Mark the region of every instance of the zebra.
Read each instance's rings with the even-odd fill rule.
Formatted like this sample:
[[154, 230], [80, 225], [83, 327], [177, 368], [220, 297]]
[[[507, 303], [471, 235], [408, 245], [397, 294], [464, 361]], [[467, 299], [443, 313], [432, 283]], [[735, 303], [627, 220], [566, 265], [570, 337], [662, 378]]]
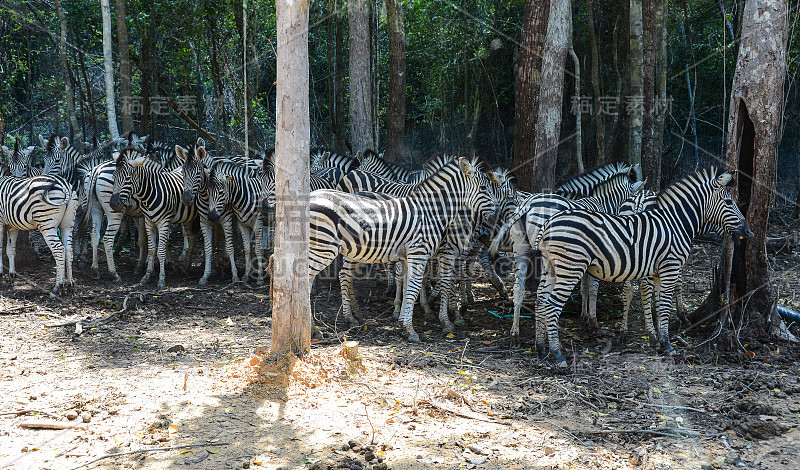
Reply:
[[[226, 205], [212, 207], [210, 194], [214, 191], [218, 192], [222, 183], [216, 177], [214, 168], [209, 169], [204, 162], [207, 156], [205, 146], [196, 145], [186, 149], [176, 145], [176, 155], [185, 162], [182, 167], [183, 179], [181, 202], [184, 206], [196, 207], [199, 215], [200, 226], [204, 241], [204, 272], [198, 283], [202, 286], [206, 284], [211, 273], [211, 262], [213, 247], [213, 226], [218, 223], [222, 226], [225, 240], [225, 250], [230, 262], [232, 274], [232, 282], [239, 282], [238, 272], [235, 264], [233, 240], [233, 211]], [[219, 166], [228, 167], [228, 171], [247, 173], [245, 168], [234, 165], [226, 165], [220, 161]]]
[[382, 158], [382, 154], [380, 155], [371, 150], [367, 150], [362, 153], [357, 155], [361, 163], [359, 167], [360, 170], [376, 174], [390, 180], [401, 183], [417, 183], [423, 179], [419, 176], [412, 177], [412, 173], [402, 166], [396, 163], [390, 162]]
[[[141, 208], [144, 215], [148, 232], [148, 254], [146, 271], [140, 283], [147, 283], [154, 269], [154, 261], [157, 254], [160, 268], [158, 283], [158, 288], [165, 288], [165, 263], [168, 249], [169, 223], [182, 223], [189, 242], [188, 254], [192, 252], [197, 234], [192, 229], [192, 224], [197, 218], [196, 206], [187, 206], [180, 201], [183, 190], [183, 177], [180, 171], [164, 172], [164, 162], [156, 155], [144, 155], [132, 149], [123, 149], [117, 158], [115, 170], [113, 174], [113, 192], [110, 202], [112, 209], [123, 210], [126, 204], [134, 195], [139, 198]], [[176, 145], [176, 153], [183, 149]]]
[[[733, 199], [729, 185], [734, 182], [734, 172], [722, 171], [712, 167], [687, 176], [658, 194], [658, 208], [632, 215], [621, 216], [580, 209], [564, 211], [548, 220], [539, 232], [534, 246], [543, 258], [545, 269], [538, 290], [536, 304], [536, 345], [541, 358], [545, 356], [545, 335], [549, 343], [549, 349], [559, 367], [567, 367], [561, 352], [558, 334], [558, 316], [575, 283], [586, 273], [603, 280], [615, 282], [652, 277], [658, 300], [659, 339], [668, 354], [674, 354], [675, 350], [669, 342], [668, 319], [673, 288], [680, 278], [681, 269], [689, 254], [692, 239], [706, 222], [712, 222], [729, 234], [744, 237], [753, 236], [748, 223]], [[649, 302], [649, 293], [645, 290], [645, 302]]]
[[[310, 277], [311, 281], [341, 253], [344, 259], [340, 281], [343, 305], [351, 304], [352, 288], [348, 283], [354, 263], [384, 263], [403, 260], [405, 266], [404, 295], [400, 318], [411, 342], [421, 342], [412, 325], [412, 311], [418, 295], [427, 262], [441, 242], [447, 228], [454, 220], [461, 208], [465, 206], [488, 217], [494, 212], [497, 204], [489, 179], [473, 162], [460, 158], [425, 180], [408, 197], [385, 200], [373, 200], [337, 191], [323, 190], [311, 192], [310, 201]], [[445, 331], [453, 331], [453, 325], [446, 317], [439, 317]]]
[[[109, 273], [113, 276], [113, 281], [119, 283], [122, 279], [117, 272], [114, 257], [114, 242], [120, 230], [125, 215], [134, 218], [138, 234], [139, 255], [135, 269], [137, 273], [144, 269], [147, 255], [147, 238], [142, 209], [136, 196], [130, 197], [122, 210], [113, 210], [110, 202], [112, 197], [114, 184], [113, 175], [116, 169], [116, 161], [109, 161], [96, 166], [84, 179], [84, 192], [86, 196], [86, 216], [91, 218], [92, 275], [93, 280], [100, 279], [98, 256], [98, 249], [104, 217], [107, 221], [105, 231], [102, 235], [103, 246]], [[137, 151], [131, 148], [131, 155]]]
[[[8, 230], [9, 242], [6, 255], [9, 261], [9, 276], [16, 277], [15, 260], [16, 240], [19, 230], [38, 230], [50, 248], [56, 263], [56, 283], [49, 296], [55, 298], [60, 294], [70, 292], [74, 286], [72, 271], [72, 235], [78, 203], [77, 195], [65, 179], [55, 175], [40, 175], [31, 178], [23, 179], [10, 176], [0, 176], [0, 262], [4, 246], [4, 235]], [[3, 272], [2, 261], [0, 263], [0, 276]]]
[[[581, 174], [566, 181], [556, 188], [555, 193], [561, 196], [572, 199], [578, 199], [591, 196], [595, 187], [601, 183], [621, 173], [627, 172], [631, 170], [631, 166], [623, 162], [612, 162]], [[634, 165], [633, 170], [635, 171], [637, 167]]]
[[255, 278], [259, 285], [263, 284], [264, 263], [263, 250], [266, 243], [262, 236], [260, 244], [256, 238], [256, 261], [258, 266], [257, 271], [253, 269], [251, 250], [254, 233], [257, 237], [262, 233], [264, 222], [258, 207], [258, 203], [264, 196], [265, 181], [268, 174], [263, 173], [257, 177], [238, 178], [228, 175], [212, 172], [208, 177], [212, 179], [216, 178], [222, 184], [215, 184], [209, 185], [208, 193], [209, 203], [209, 217], [228, 206], [235, 214], [244, 249], [245, 259], [245, 269], [244, 278]]
[[317, 173], [328, 168], [338, 168], [345, 174], [359, 167], [360, 163], [358, 159], [332, 151], [327, 150], [323, 148], [313, 148], [310, 153], [310, 168], [312, 173]]
[[579, 208], [614, 213], [618, 210], [623, 201], [642, 188], [643, 182], [632, 182], [631, 180], [635, 175], [633, 166], [622, 167], [619, 173], [594, 188], [592, 196], [575, 201], [553, 194], [534, 194], [517, 203], [517, 207], [509, 215], [510, 207], [504, 211], [504, 223], [495, 234], [489, 251], [492, 256], [502, 247], [507, 251], [513, 251], [515, 260], [515, 280], [513, 288], [513, 302], [514, 318], [511, 331], [512, 340], [516, 342], [519, 336], [519, 321], [525, 290], [525, 283], [529, 261], [528, 255], [540, 229], [546, 221], [561, 211]]
[[39, 175], [42, 173], [41, 169], [32, 166], [32, 158], [35, 148], [33, 145], [22, 149], [22, 144], [19, 138], [16, 138], [13, 150], [3, 145], [2, 150], [9, 158], [8, 164], [10, 175], [19, 178], [26, 178]]

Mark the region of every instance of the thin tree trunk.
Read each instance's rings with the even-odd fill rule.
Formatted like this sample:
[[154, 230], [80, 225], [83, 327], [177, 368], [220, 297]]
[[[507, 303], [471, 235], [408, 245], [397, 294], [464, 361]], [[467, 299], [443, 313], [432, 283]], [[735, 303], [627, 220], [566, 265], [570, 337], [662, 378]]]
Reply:
[[697, 130], [696, 110], [695, 101], [695, 89], [692, 85], [690, 70], [696, 75], [696, 61], [694, 55], [693, 40], [689, 23], [689, 17], [687, 4], [686, 0], [682, 0], [682, 4], [684, 15], [684, 21], [681, 27], [682, 36], [688, 47], [691, 52], [692, 58], [692, 63], [687, 65], [685, 74], [687, 83], [687, 88], [689, 100], [689, 124], [691, 129], [691, 133], [693, 137], [693, 148], [695, 168], [699, 168], [699, 154]]
[[630, 129], [628, 162], [632, 164], [642, 164], [642, 141], [644, 110], [643, 105], [643, 45], [642, 0], [630, 0], [629, 23], [629, 72], [630, 80], [629, 95], [624, 106], [629, 114]]
[[335, 50], [335, 68], [334, 81], [335, 95], [334, 99], [335, 103], [335, 148], [337, 152], [344, 153], [347, 149], [347, 145], [345, 119], [346, 114], [345, 83], [346, 55], [344, 45], [344, 31], [345, 27], [344, 14], [344, 0], [334, 0], [335, 6], [335, 13], [334, 20], [336, 27]]
[[105, 84], [106, 94], [105, 98], [110, 138], [116, 140], [119, 136], [116, 114], [115, 103], [113, 49], [111, 26], [111, 16], [109, 0], [101, 0], [103, 35], [103, 52], [105, 75]]
[[542, 61], [542, 72], [540, 90], [540, 99], [536, 131], [536, 150], [534, 158], [534, 168], [532, 192], [545, 192], [554, 188], [556, 175], [555, 171], [558, 155], [564, 84], [564, 70], [571, 27], [571, 9], [569, 0], [551, 0], [549, 17]]
[[141, 109], [140, 132], [142, 135], [149, 136], [150, 130], [149, 109], [150, 94], [152, 74], [151, 61], [151, 45], [153, 41], [154, 28], [152, 24], [155, 20], [152, 15], [148, 19], [149, 23], [142, 38], [141, 51]]
[[271, 296], [273, 310], [271, 352], [281, 354], [289, 353], [304, 354], [310, 350], [311, 330], [311, 315], [309, 269], [309, 170], [310, 134], [308, 34], [309, 0], [278, 0], [277, 5], [277, 21], [276, 162], [276, 216], [276, 231]]
[[[575, 138], [573, 140], [573, 158], [575, 165], [575, 169], [578, 175], [584, 173], [584, 165], [582, 153], [583, 149], [582, 136], [582, 113], [578, 112], [576, 115]], [[574, 96], [580, 99], [581, 95], [581, 82], [580, 61], [571, 43], [569, 53], [573, 63], [574, 69], [574, 81], [575, 85]], [[571, 42], [574, 38], [574, 37], [571, 38]]]
[[129, 54], [129, 46], [128, 31], [126, 21], [126, 0], [116, 0], [116, 13], [118, 45], [120, 60], [120, 98], [122, 103], [129, 103], [129, 105], [121, 107], [121, 121], [123, 136], [133, 131], [132, 106], [130, 106], [131, 96], [131, 66]]
[[369, 75], [372, 81], [371, 86], [372, 93], [371, 94], [370, 106], [372, 129], [372, 141], [374, 142], [376, 150], [380, 144], [379, 137], [379, 132], [378, 105], [380, 92], [378, 67], [380, 51], [378, 47], [378, 19], [376, 10], [377, 5], [376, 0], [369, 0], [367, 4], [369, 15], [370, 59], [370, 70]]
[[597, 151], [597, 164], [601, 165], [606, 163], [605, 150], [605, 131], [604, 116], [601, 105], [601, 99], [602, 95], [599, 70], [599, 55], [593, 15], [592, 0], [586, 0], [587, 20], [587, 25], [591, 50], [592, 63], [591, 74], [592, 85], [594, 97], [593, 108], [595, 119], [595, 125], [596, 129], [595, 136]]
[[660, 26], [657, 19], [658, 13], [662, 6], [662, 0], [643, 0], [642, 20], [643, 24], [643, 36], [642, 40], [643, 46], [643, 109], [642, 132], [642, 155], [641, 159], [643, 176], [647, 179], [651, 188], [658, 191], [660, 183], [660, 169], [661, 149], [655, 147], [655, 140], [657, 132], [657, 118], [656, 63], [656, 54], [660, 52], [660, 45], [658, 41]]
[[242, 0], [242, 48], [243, 66], [242, 70], [243, 74], [243, 85], [244, 121], [244, 154], [245, 158], [249, 158], [250, 152], [250, 121], [252, 113], [250, 101], [248, 97], [248, 90], [249, 86], [248, 79], [248, 65], [247, 42], [247, 21], [248, 17], [247, 6], [247, 0]]
[[[788, 33], [788, 6], [783, 0], [747, 0], [742, 13], [741, 41], [731, 95], [726, 152], [728, 169], [737, 169], [736, 198], [755, 235], [736, 246], [729, 240], [718, 271], [722, 273], [712, 288], [712, 292], [693, 318], [705, 322], [723, 308], [723, 323], [736, 327], [761, 324], [776, 336], [787, 338], [785, 326], [775, 310], [776, 295], [770, 283], [770, 273], [766, 250], [766, 234], [776, 175], [777, 152], [781, 137], [781, 126], [783, 107], [783, 90], [786, 73], [786, 41]], [[739, 346], [731, 335], [731, 346]], [[729, 283], [726, 275], [730, 271]]]
[[88, 77], [88, 73], [86, 59], [83, 49], [80, 49], [79, 55], [80, 57], [81, 72], [86, 92], [86, 103], [88, 107], [92, 126], [93, 136], [93, 142], [97, 144], [98, 138], [98, 127], [97, 114], [91, 87]]
[[536, 127], [538, 118], [540, 85], [542, 78], [542, 54], [551, 3], [547, 0], [527, 0], [524, 5], [522, 30], [519, 53], [519, 63], [516, 71], [515, 98], [514, 169], [518, 178], [518, 188], [527, 191], [531, 190], [533, 182], [533, 164], [536, 151]]
[[370, 18], [367, 0], [347, 0], [349, 34], [350, 110], [350, 121], [351, 139], [354, 152], [364, 151], [368, 149], [375, 149], [375, 142], [373, 138], [372, 105], [372, 79], [370, 75], [371, 65], [370, 51], [371, 47], [370, 28]]
[[406, 65], [404, 20], [402, 4], [402, 0], [385, 0], [387, 12], [387, 21], [389, 33], [389, 90], [387, 114], [387, 137], [385, 159], [396, 162], [402, 162], [405, 132], [406, 103], [405, 99], [406, 87]]
[[67, 21], [60, 0], [54, 0], [55, 5], [59, 19], [60, 25], [59, 57], [63, 80], [64, 81], [65, 97], [71, 130], [71, 137], [73, 141], [83, 139], [81, 130], [78, 124], [74, 99], [74, 92], [72, 88], [72, 83], [70, 79], [70, 75], [67, 57]]

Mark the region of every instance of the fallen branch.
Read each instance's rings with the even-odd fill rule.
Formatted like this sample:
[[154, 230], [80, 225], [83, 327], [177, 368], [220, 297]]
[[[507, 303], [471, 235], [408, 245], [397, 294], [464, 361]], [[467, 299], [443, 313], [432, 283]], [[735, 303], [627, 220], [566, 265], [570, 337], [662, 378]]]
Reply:
[[0, 314], [8, 314], [15, 313], [19, 311], [24, 310], [31, 308], [35, 308], [37, 306], [34, 304], [30, 304], [26, 305], [21, 305], [0, 310]]
[[108, 454], [102, 456], [73, 468], [69, 470], [76, 470], [90, 465], [96, 462], [104, 459], [118, 456], [142, 453], [162, 451], [196, 447], [217, 446], [230, 445], [230, 443], [205, 443], [201, 444], [191, 444], [165, 447], [142, 449], [131, 451]]
[[20, 427], [24, 428], [33, 429], [48, 429], [53, 430], [76, 429], [86, 429], [86, 426], [66, 424], [60, 422], [52, 421], [40, 421], [36, 422], [28, 422], [20, 423]]
[[475, 412], [467, 411], [462, 411], [433, 401], [422, 399], [424, 400], [419, 400], [418, 404], [427, 404], [436, 409], [469, 419], [473, 419], [485, 422], [504, 425], [510, 425], [510, 423], [492, 419], [487, 416]]
[[151, 292], [134, 291], [126, 295], [124, 299], [122, 308], [105, 316], [91, 320], [84, 321], [78, 320], [57, 324], [47, 325], [49, 327], [67, 327], [81, 325], [81, 330], [87, 328], [95, 328], [104, 324], [108, 323], [127, 310], [129, 298], [133, 295], [139, 295], [141, 300], [143, 300], [141, 296], [147, 294], [151, 294]]
[[593, 434], [597, 435], [604, 434], [647, 434], [671, 437], [683, 436], [688, 437], [715, 437], [724, 433], [703, 433], [698, 431], [679, 428], [658, 428], [656, 429], [630, 429], [608, 430], [585, 430], [587, 431], [574, 430], [574, 432], [581, 434]]
[[30, 413], [39, 413], [43, 415], [51, 416], [57, 418], [59, 417], [54, 414], [40, 410], [26, 409], [24, 410], [15, 411], [9, 412], [4, 412], [0, 413], [0, 416], [5, 416], [9, 415], [18, 416]]

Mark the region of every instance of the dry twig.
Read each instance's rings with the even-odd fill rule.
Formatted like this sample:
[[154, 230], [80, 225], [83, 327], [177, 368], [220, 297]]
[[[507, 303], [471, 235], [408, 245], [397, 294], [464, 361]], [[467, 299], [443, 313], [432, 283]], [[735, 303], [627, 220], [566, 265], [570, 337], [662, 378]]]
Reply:
[[90, 465], [96, 462], [104, 459], [118, 456], [136, 454], [141, 453], [162, 451], [196, 447], [217, 446], [230, 445], [230, 443], [203, 443], [201, 444], [191, 444], [165, 447], [142, 449], [131, 451], [108, 454], [97, 458], [73, 468], [69, 470], [76, 470]]

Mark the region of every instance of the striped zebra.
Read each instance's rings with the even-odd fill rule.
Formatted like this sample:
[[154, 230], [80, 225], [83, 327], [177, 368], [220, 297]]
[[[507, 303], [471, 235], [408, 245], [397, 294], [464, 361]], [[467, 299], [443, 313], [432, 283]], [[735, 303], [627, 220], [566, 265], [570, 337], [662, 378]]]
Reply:
[[140, 284], [148, 282], [154, 268], [154, 260], [158, 255], [159, 271], [158, 289], [165, 287], [165, 265], [168, 249], [169, 227], [171, 223], [183, 224], [184, 232], [188, 237], [189, 247], [188, 253], [192, 252], [196, 237], [192, 224], [197, 218], [197, 207], [184, 205], [180, 200], [183, 192], [183, 176], [180, 171], [164, 172], [164, 162], [156, 155], [144, 155], [133, 149], [123, 149], [119, 154], [113, 176], [113, 192], [110, 203], [113, 210], [124, 210], [126, 203], [134, 196], [138, 197], [145, 220], [148, 233], [148, 254], [146, 270]]
[[401, 183], [415, 184], [421, 181], [425, 175], [423, 170], [413, 173], [403, 166], [386, 160], [380, 155], [371, 150], [367, 150], [357, 155], [361, 163], [359, 167], [360, 170], [376, 174], [384, 178]]
[[22, 144], [19, 138], [16, 138], [13, 150], [3, 145], [2, 150], [9, 158], [8, 166], [11, 176], [19, 178], [26, 178], [39, 175], [42, 173], [40, 168], [36, 168], [32, 166], [32, 161], [34, 146], [29, 146], [22, 149]]
[[[143, 215], [137, 196], [133, 196], [129, 198], [122, 210], [112, 210], [111, 201], [114, 185], [113, 175], [117, 166], [116, 161], [109, 161], [96, 166], [84, 179], [84, 192], [86, 196], [86, 216], [91, 218], [91, 228], [90, 232], [92, 252], [92, 279], [100, 279], [98, 250], [101, 234], [109, 273], [117, 283], [123, 281], [117, 271], [114, 258], [114, 243], [122, 225], [124, 216], [128, 216], [134, 219], [138, 234], [139, 255], [135, 269], [136, 273], [143, 271], [147, 256], [147, 238]], [[104, 217], [106, 221], [105, 232], [102, 233]], [[132, 154], [137, 151], [131, 149]]]
[[572, 199], [578, 199], [591, 196], [595, 187], [602, 183], [619, 174], [628, 172], [632, 170], [637, 172], [638, 164], [632, 167], [628, 164], [623, 162], [612, 162], [588, 171], [567, 180], [556, 188], [555, 194]]
[[[210, 170], [204, 162], [208, 157], [203, 142], [197, 142], [202, 145], [190, 145], [188, 149], [178, 146], [174, 147], [178, 158], [184, 162], [182, 169], [183, 181], [182, 185], [181, 202], [185, 206], [196, 207], [204, 242], [204, 272], [197, 284], [206, 285], [211, 272], [211, 264], [213, 248], [213, 235], [214, 227], [217, 223], [222, 226], [225, 241], [225, 251], [230, 263], [232, 275], [232, 282], [239, 282], [238, 272], [235, 262], [233, 240], [233, 227], [234, 215], [231, 209], [226, 205], [212, 208], [210, 195], [211, 191], [218, 191], [222, 184], [214, 172], [213, 166]], [[249, 174], [248, 169], [232, 163], [228, 165], [223, 161], [216, 161], [220, 166], [228, 167], [229, 172]]]
[[729, 184], [733, 183], [733, 173], [710, 168], [685, 177], [658, 194], [658, 208], [632, 215], [620, 216], [579, 209], [564, 211], [546, 222], [539, 233], [535, 246], [543, 257], [545, 270], [537, 293], [536, 344], [541, 358], [545, 355], [545, 336], [558, 366], [566, 367], [566, 362], [561, 354], [558, 327], [559, 314], [575, 283], [587, 273], [599, 279], [614, 282], [653, 277], [655, 291], [660, 293], [656, 310], [659, 324], [659, 340], [670, 355], [675, 351], [669, 342], [668, 321], [673, 289], [680, 278], [681, 270], [689, 254], [692, 240], [706, 222], [712, 222], [728, 233], [744, 237], [753, 236], [749, 226], [732, 197]]
[[359, 167], [360, 163], [358, 159], [347, 155], [340, 154], [334, 151], [330, 151], [323, 148], [313, 148], [310, 153], [310, 167], [311, 173], [317, 173], [328, 168], [338, 168], [345, 174]]
[[[341, 277], [343, 304], [352, 304], [352, 285], [347, 285], [353, 263], [385, 263], [403, 260], [405, 269], [404, 294], [400, 318], [411, 342], [421, 341], [412, 326], [412, 311], [418, 295], [427, 262], [441, 243], [447, 228], [464, 206], [489, 217], [494, 211], [497, 203], [489, 179], [475, 164], [461, 157], [423, 182], [407, 197], [385, 200], [374, 200], [336, 191], [325, 190], [312, 192], [310, 200], [311, 221], [310, 232], [310, 276], [311, 280], [340, 254], [344, 259]], [[439, 317], [446, 331], [454, 328], [448, 318]]]
[[[38, 230], [50, 248], [56, 263], [56, 283], [50, 294], [51, 298], [70, 291], [75, 287], [72, 272], [72, 235], [78, 203], [77, 195], [62, 177], [50, 175], [40, 175], [30, 178], [23, 179], [10, 176], [0, 176], [0, 261], [5, 247], [4, 236], [8, 231], [9, 241], [6, 255], [9, 261], [9, 274], [12, 278], [16, 275], [15, 264], [16, 239], [19, 230]], [[0, 262], [0, 276], [4, 270]]]
[[489, 250], [491, 256], [498, 251], [510, 251], [514, 253], [515, 267], [515, 279], [513, 289], [514, 318], [511, 331], [512, 340], [516, 342], [519, 336], [519, 321], [525, 290], [525, 282], [530, 261], [529, 257], [534, 242], [543, 224], [553, 216], [565, 210], [578, 208], [616, 214], [622, 202], [641, 189], [643, 182], [631, 182], [635, 176], [634, 169], [628, 165], [608, 180], [596, 185], [591, 196], [577, 200], [572, 200], [553, 194], [532, 194], [522, 201], [516, 202], [516, 208], [509, 214], [513, 204], [503, 210], [504, 223], [496, 232]]

